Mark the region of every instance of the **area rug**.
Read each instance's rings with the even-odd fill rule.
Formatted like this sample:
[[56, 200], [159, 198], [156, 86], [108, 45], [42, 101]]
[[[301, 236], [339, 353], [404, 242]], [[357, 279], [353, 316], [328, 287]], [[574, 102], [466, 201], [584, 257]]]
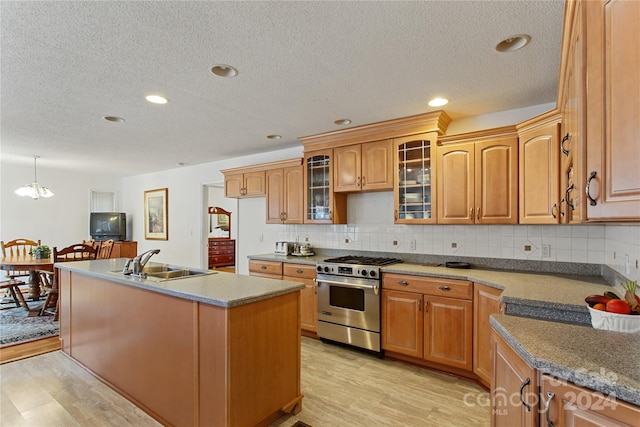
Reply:
[[9, 308], [14, 304], [0, 304], [0, 347], [22, 343], [58, 335], [59, 333], [59, 322], [53, 320], [53, 316], [37, 316], [41, 306], [35, 306], [30, 303], [30, 311], [28, 312], [22, 307], [15, 307]]

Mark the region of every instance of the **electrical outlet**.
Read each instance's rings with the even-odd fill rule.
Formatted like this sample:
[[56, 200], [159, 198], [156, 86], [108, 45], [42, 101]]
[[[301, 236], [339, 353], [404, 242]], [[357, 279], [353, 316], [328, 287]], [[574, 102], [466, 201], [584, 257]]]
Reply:
[[410, 242], [410, 249], [412, 250], [416, 250], [416, 240], [414, 239], [413, 238]]
[[625, 274], [630, 274], [631, 268], [630, 262], [630, 258], [628, 254], [625, 254]]
[[398, 240], [393, 240], [393, 245], [396, 246], [399, 244]]
[[456, 242], [452, 242], [451, 244], [451, 248], [457, 248], [457, 244]]
[[305, 242], [309, 242], [310, 238], [307, 236], [305, 236]]
[[550, 253], [550, 245], [548, 244], [542, 244], [541, 248], [542, 250], [542, 257], [547, 258], [551, 256]]
[[527, 252], [531, 252], [532, 248], [531, 245], [524, 245], [524, 251]]
[[349, 244], [351, 240], [347, 237], [347, 238], [344, 239], [344, 243], [347, 244]]

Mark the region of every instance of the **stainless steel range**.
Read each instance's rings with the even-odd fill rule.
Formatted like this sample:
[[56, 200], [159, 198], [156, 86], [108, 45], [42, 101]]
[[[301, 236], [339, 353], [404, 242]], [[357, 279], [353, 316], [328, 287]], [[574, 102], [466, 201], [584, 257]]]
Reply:
[[317, 304], [318, 322], [317, 333], [320, 338], [347, 344], [380, 353], [381, 348], [380, 329], [381, 325], [380, 266], [403, 262], [400, 259], [350, 256], [329, 259], [318, 263], [316, 267]]

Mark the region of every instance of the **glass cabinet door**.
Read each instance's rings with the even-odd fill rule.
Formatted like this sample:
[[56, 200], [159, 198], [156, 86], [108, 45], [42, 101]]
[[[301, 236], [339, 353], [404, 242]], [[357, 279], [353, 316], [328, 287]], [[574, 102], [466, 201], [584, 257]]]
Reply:
[[306, 177], [307, 181], [306, 208], [306, 222], [329, 222], [331, 219], [331, 180], [330, 155], [322, 153], [316, 155], [312, 155], [306, 159]]
[[394, 195], [395, 219], [395, 223], [435, 223], [435, 200], [433, 200], [435, 184], [433, 179], [434, 173], [431, 160], [434, 155], [435, 140], [413, 138], [396, 139], [396, 166], [397, 175]]

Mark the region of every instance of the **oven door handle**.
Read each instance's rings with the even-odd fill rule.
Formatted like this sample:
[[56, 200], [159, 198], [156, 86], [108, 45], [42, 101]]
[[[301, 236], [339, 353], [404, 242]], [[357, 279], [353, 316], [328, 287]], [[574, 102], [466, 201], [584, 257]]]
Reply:
[[324, 283], [337, 285], [345, 287], [360, 289], [369, 290], [373, 290], [375, 295], [378, 295], [379, 291], [379, 285], [377, 284], [373, 285], [359, 284], [347, 283], [349, 282], [334, 281], [325, 279], [321, 279], [313, 278], [314, 282], [315, 282], [317, 287], [320, 287], [319, 283]]

